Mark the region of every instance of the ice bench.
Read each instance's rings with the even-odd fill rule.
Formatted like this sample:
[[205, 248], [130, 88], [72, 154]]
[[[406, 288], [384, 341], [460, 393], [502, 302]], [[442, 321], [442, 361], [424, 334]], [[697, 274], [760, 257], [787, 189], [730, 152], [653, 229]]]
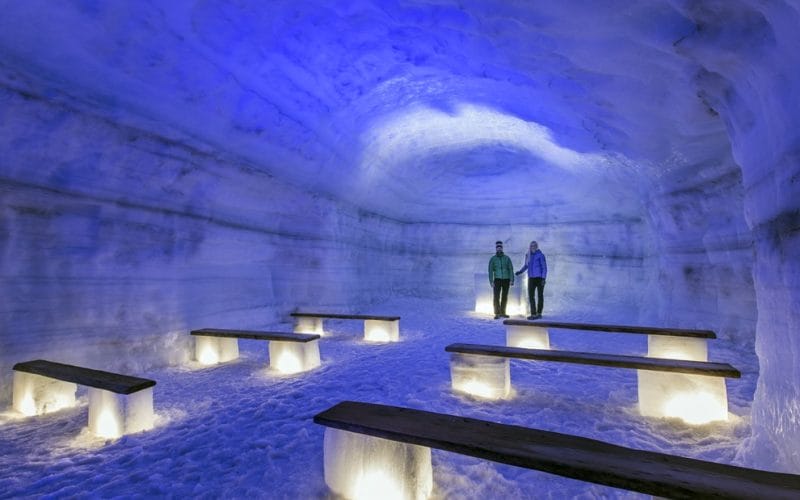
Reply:
[[716, 339], [716, 333], [710, 330], [667, 328], [643, 326], [615, 325], [543, 321], [505, 320], [506, 330], [506, 345], [513, 347], [521, 347], [543, 349], [549, 349], [549, 329], [564, 329], [601, 332], [636, 334], [648, 334], [648, 356], [661, 358], [680, 359], [699, 361], [708, 361], [707, 339]]
[[318, 341], [321, 336], [311, 334], [224, 329], [207, 329], [192, 330], [190, 334], [196, 337], [195, 350], [196, 359], [200, 362], [207, 365], [230, 361], [239, 358], [238, 338], [269, 341], [269, 351], [270, 367], [284, 373], [297, 373], [315, 368], [321, 365]]
[[89, 410], [88, 416], [90, 432], [100, 437], [115, 438], [125, 434], [151, 429], [154, 421], [153, 402], [153, 388], [157, 383], [152, 380], [65, 364], [43, 360], [35, 360], [14, 364], [13, 393], [13, 408], [26, 415], [37, 415], [51, 412], [75, 405], [77, 385], [88, 386]]
[[385, 492], [399, 498], [427, 498], [431, 493], [433, 482], [430, 448], [434, 448], [575, 479], [662, 497], [677, 498], [749, 498], [792, 499], [800, 498], [800, 476], [752, 469], [624, 447], [588, 438], [451, 415], [377, 404], [344, 401], [316, 415], [313, 422], [327, 427], [324, 438], [324, 475], [326, 484], [336, 493], [347, 498], [356, 498], [361, 493], [370, 493], [378, 499]]
[[678, 417], [689, 423], [704, 423], [716, 420], [727, 420], [728, 410], [725, 378], [741, 378], [741, 373], [729, 364], [697, 361], [553, 350], [519, 348], [515, 347], [457, 343], [446, 346], [445, 350], [451, 353], [450, 367], [453, 390], [484, 398], [502, 398], [508, 396], [511, 388], [509, 358], [572, 363], [619, 368], [637, 369], [639, 411], [643, 416], [656, 417]]
[[364, 337], [366, 341], [383, 342], [395, 342], [399, 340], [399, 316], [360, 315], [356, 314], [294, 312], [289, 315], [297, 319], [294, 329], [295, 332], [302, 333], [310, 333], [324, 335], [323, 320], [324, 319], [364, 320]]

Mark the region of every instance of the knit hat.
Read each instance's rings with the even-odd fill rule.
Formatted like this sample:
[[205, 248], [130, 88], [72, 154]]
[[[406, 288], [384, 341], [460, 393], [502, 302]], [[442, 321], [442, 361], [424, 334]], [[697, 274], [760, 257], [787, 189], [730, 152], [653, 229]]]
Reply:
[[501, 241], [497, 241], [496, 243], [496, 247], [501, 247], [502, 249], [503, 245], [503, 242]]

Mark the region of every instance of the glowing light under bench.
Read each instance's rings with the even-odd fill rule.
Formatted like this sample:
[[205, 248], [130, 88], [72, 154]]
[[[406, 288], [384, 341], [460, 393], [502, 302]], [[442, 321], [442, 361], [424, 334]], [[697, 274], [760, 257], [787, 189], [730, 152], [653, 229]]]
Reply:
[[322, 336], [326, 335], [323, 328], [323, 319], [314, 317], [305, 317], [301, 316], [296, 318], [296, 321], [293, 329], [294, 333], [299, 333], [316, 334]]
[[493, 293], [491, 288], [488, 283], [488, 277], [486, 273], [475, 273], [474, 278], [475, 304], [475, 312], [483, 314], [493, 314]]
[[399, 341], [399, 320], [386, 321], [382, 320], [364, 320], [364, 336], [365, 340], [375, 342], [395, 342]]
[[[106, 438], [117, 438], [123, 435], [151, 429], [154, 424], [153, 397], [153, 387], [145, 388], [129, 394], [119, 394], [98, 388], [88, 387], [89, 409], [88, 416], [90, 432], [96, 436]], [[40, 375], [14, 370], [13, 408], [27, 416], [40, 415], [76, 405], [77, 384], [63, 381]]]
[[355, 314], [321, 313], [313, 313], [305, 314], [297, 312], [291, 314], [296, 318], [294, 333], [316, 334], [322, 336], [323, 332], [323, 319], [356, 320], [364, 322], [364, 339], [369, 342], [395, 342], [399, 341], [399, 317], [393, 316], [380, 316]]
[[235, 338], [231, 338], [204, 336], [195, 336], [195, 352], [196, 360], [205, 365], [211, 365], [236, 360], [239, 356], [238, 340]]
[[271, 368], [285, 374], [291, 374], [306, 371], [320, 366], [321, 362], [318, 339], [305, 342], [281, 341], [273, 340], [269, 342], [269, 355]]
[[77, 384], [58, 380], [35, 374], [15, 370], [13, 374], [13, 398], [12, 405], [15, 410], [27, 416], [40, 415], [53, 412], [76, 405], [76, 398]]
[[517, 347], [531, 349], [550, 349], [549, 333], [547, 328], [516, 325], [506, 325], [506, 345], [510, 347]]
[[703, 338], [694, 338], [678, 337], [659, 335], [648, 335], [648, 357], [689, 360], [694, 361], [708, 361], [708, 355], [707, 340]]
[[695, 425], [728, 420], [728, 405], [725, 378], [693, 374], [655, 372], [647, 370], [638, 370], [638, 388], [639, 410], [643, 416], [662, 418], [679, 418], [687, 423]]
[[89, 429], [91, 433], [99, 437], [108, 438], [117, 438], [123, 435], [152, 429], [154, 425], [153, 396], [153, 387], [148, 388], [126, 395], [89, 387]]
[[[689, 424], [700, 425], [715, 421], [728, 421], [726, 382], [724, 378], [692, 374], [666, 373], [638, 370], [639, 411], [644, 416], [663, 418], [678, 418]], [[708, 361], [708, 353], [707, 340], [702, 338], [691, 338], [656, 335], [648, 335], [648, 357], [688, 360], [693, 361]]]
[[412, 444], [398, 442], [332, 428], [326, 428], [324, 438], [324, 476], [326, 484], [335, 493], [345, 498], [355, 500], [379, 499], [384, 500], [427, 499], [431, 494], [433, 487], [431, 452], [430, 448]]
[[511, 388], [510, 377], [510, 364], [508, 358], [475, 355], [456, 353], [451, 353], [450, 363], [451, 381], [453, 391], [484, 399], [498, 399], [508, 397]]

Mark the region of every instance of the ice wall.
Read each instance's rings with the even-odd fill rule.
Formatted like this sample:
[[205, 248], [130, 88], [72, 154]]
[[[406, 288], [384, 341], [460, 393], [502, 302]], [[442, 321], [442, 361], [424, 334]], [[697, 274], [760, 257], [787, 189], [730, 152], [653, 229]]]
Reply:
[[663, 169], [657, 184], [649, 192], [647, 207], [648, 226], [658, 237], [645, 265], [658, 274], [652, 284], [655, 290], [647, 311], [653, 319], [683, 327], [701, 327], [714, 329], [724, 341], [750, 346], [754, 350], [756, 307], [751, 265], [754, 257], [753, 237], [745, 221], [743, 209], [744, 192], [740, 169], [731, 156], [730, 149], [722, 124], [718, 121], [710, 124], [700, 140], [688, 140], [679, 161]]
[[794, 2], [771, 2], [764, 4], [735, 2], [714, 4], [712, 8], [686, 3], [682, 9], [701, 29], [679, 44], [679, 49], [704, 66], [697, 76], [699, 90], [724, 120], [731, 140], [735, 161], [741, 165], [746, 219], [754, 242], [755, 254], [751, 265], [758, 313], [756, 347], [760, 363], [760, 374], [753, 411], [753, 438], [742, 453], [748, 460], [795, 472], [800, 471], [800, 374], [797, 361], [800, 351], [800, 260], [800, 232], [800, 185], [797, 181], [800, 171], [800, 116], [799, 75], [796, 69], [800, 63], [800, 38], [796, 29], [800, 22], [799, 6]]
[[243, 163], [222, 159], [212, 150], [195, 148], [190, 139], [160, 137], [143, 130], [119, 125], [84, 110], [64, 95], [39, 96], [5, 86], [0, 89], [0, 264], [3, 300], [0, 304], [0, 377], [3, 401], [10, 397], [11, 366], [16, 362], [40, 358], [141, 374], [148, 366], [185, 361], [193, 350], [188, 330], [203, 327], [256, 328], [286, 320], [291, 309], [322, 304], [351, 310], [385, 298], [393, 286], [392, 275], [385, 272], [386, 265], [402, 260], [403, 246], [396, 223], [288, 184]]

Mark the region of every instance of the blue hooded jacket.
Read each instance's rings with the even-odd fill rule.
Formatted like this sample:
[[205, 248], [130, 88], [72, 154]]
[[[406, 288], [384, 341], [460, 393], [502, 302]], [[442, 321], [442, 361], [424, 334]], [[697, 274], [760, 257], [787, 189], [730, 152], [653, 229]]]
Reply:
[[520, 273], [525, 271], [527, 269], [529, 278], [541, 278], [546, 279], [547, 275], [547, 265], [545, 256], [539, 248], [534, 253], [526, 252], [525, 264], [519, 271]]

